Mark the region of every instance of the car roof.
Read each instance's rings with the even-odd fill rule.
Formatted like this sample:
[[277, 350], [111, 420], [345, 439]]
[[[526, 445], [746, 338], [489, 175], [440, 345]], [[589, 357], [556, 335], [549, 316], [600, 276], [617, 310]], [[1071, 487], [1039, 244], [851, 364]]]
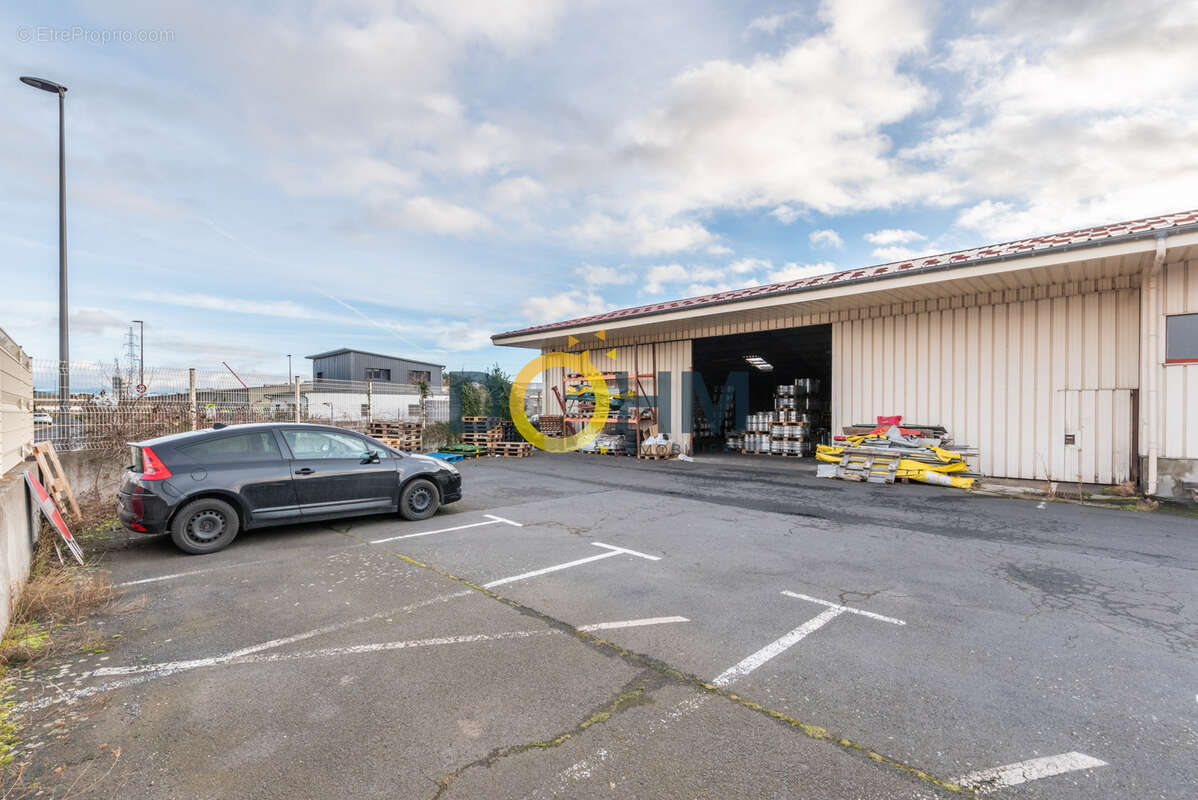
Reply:
[[200, 439], [232, 432], [246, 432], [256, 430], [283, 429], [297, 428], [315, 430], [325, 430], [363, 435], [359, 432], [335, 426], [309, 423], [279, 422], [270, 422], [266, 423], [249, 423], [228, 425], [221, 428], [207, 428], [170, 434], [145, 440], [127, 442], [133, 446], [175, 445], [190, 440]]

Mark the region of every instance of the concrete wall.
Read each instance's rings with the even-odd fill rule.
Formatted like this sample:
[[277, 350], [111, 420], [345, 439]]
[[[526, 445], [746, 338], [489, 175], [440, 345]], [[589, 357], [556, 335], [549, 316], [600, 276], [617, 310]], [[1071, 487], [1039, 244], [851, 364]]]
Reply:
[[58, 454], [65, 476], [70, 483], [77, 497], [97, 491], [102, 497], [115, 499], [121, 478], [128, 465], [128, 457], [123, 454], [117, 458], [106, 458], [92, 451], [65, 451]]
[[9, 620], [12, 602], [28, 575], [33, 542], [32, 509], [23, 475], [24, 465], [19, 465], [0, 478], [0, 631], [4, 630]]

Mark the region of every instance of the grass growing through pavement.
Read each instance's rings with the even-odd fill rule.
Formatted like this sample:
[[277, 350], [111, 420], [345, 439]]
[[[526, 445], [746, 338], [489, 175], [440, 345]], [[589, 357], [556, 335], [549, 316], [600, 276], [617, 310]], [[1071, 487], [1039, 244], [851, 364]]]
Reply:
[[[15, 749], [20, 741], [22, 721], [13, 710], [11, 668], [28, 667], [56, 651], [104, 652], [109, 643], [90, 619], [100, 612], [121, 613], [134, 609], [133, 604], [114, 609], [114, 602], [121, 594], [106, 575], [92, 564], [80, 566], [65, 551], [56, 531], [43, 522], [33, 556], [29, 577], [14, 600], [9, 625], [0, 638], [0, 800], [37, 794], [38, 788], [23, 781], [29, 762], [17, 760]], [[111, 541], [115, 521], [113, 503], [93, 496], [85, 499], [81, 506], [82, 518], [68, 523], [86, 553], [106, 549], [103, 543]], [[116, 750], [105, 755], [115, 763], [120, 751]]]

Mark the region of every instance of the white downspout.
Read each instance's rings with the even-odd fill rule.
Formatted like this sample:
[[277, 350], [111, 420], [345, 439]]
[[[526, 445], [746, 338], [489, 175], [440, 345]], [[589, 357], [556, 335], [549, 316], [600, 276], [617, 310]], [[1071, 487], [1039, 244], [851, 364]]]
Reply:
[[1156, 237], [1156, 250], [1151, 264], [1145, 271], [1146, 281], [1142, 282], [1142, 304], [1146, 310], [1145, 319], [1146, 350], [1145, 367], [1145, 396], [1142, 411], [1145, 415], [1146, 424], [1147, 446], [1145, 492], [1146, 496], [1156, 496], [1158, 489], [1158, 468], [1160, 420], [1159, 387], [1161, 372], [1159, 345], [1159, 332], [1161, 316], [1161, 301], [1159, 287], [1159, 279], [1166, 252], [1166, 235], [1162, 233]]

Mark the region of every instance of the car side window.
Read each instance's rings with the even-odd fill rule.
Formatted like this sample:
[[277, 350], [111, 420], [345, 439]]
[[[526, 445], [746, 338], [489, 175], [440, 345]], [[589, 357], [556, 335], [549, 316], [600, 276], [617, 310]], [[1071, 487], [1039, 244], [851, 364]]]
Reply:
[[332, 432], [297, 429], [285, 429], [283, 435], [296, 459], [364, 458], [369, 450], [365, 442], [351, 435]]
[[188, 445], [179, 448], [182, 453], [193, 460], [204, 465], [226, 464], [253, 461], [281, 461], [282, 456], [272, 432], [268, 431], [225, 436]]

